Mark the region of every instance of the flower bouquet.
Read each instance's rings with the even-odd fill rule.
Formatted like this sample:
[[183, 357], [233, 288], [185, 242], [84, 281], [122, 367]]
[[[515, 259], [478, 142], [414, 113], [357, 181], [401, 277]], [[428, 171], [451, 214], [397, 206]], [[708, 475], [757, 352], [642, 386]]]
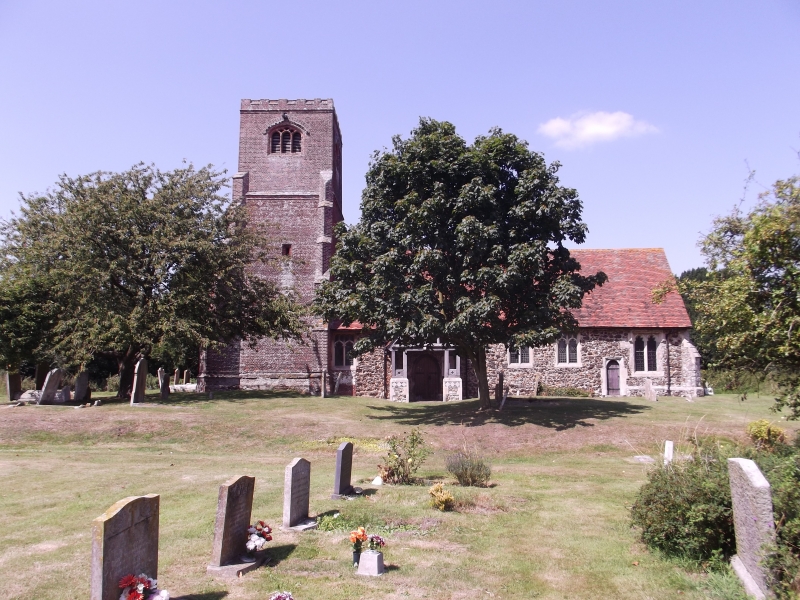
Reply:
[[119, 600], [169, 600], [170, 596], [168, 591], [164, 590], [159, 591], [157, 588], [157, 582], [143, 573], [137, 576], [131, 575], [127, 575], [120, 580], [119, 584], [119, 588], [123, 590]]
[[251, 525], [247, 530], [248, 538], [247, 536], [246, 547], [248, 552], [248, 556], [252, 556], [253, 553], [261, 550], [265, 547], [266, 543], [272, 540], [272, 529], [267, 523], [262, 520], [258, 520], [255, 525]]
[[380, 551], [380, 549], [386, 545], [385, 541], [381, 536], [377, 535], [368, 535], [368, 546], [370, 551]]
[[360, 554], [362, 550], [362, 544], [369, 540], [364, 527], [359, 527], [358, 529], [350, 532], [350, 540], [352, 544], [353, 558], [353, 566], [358, 566]]
[[294, 600], [292, 594], [286, 590], [282, 592], [276, 592], [270, 596], [269, 600]]

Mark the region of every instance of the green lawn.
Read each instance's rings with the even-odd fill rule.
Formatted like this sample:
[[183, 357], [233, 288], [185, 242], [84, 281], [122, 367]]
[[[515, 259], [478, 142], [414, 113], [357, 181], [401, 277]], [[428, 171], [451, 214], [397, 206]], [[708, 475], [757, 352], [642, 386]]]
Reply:
[[[780, 422], [780, 416], [770, 412], [771, 398], [718, 396], [687, 402], [679, 397], [650, 403], [641, 398], [518, 400], [500, 413], [476, 413], [477, 402], [398, 405], [377, 399], [284, 397], [261, 393], [217, 393], [211, 402], [200, 395], [173, 395], [171, 402], [133, 408], [121, 403], [77, 410], [69, 407], [0, 408], [0, 512], [0, 574], [5, 598], [44, 599], [88, 598], [91, 521], [121, 497], [151, 493], [161, 494], [160, 581], [176, 598], [209, 600], [262, 599], [279, 588], [292, 591], [296, 599], [415, 598], [736, 598], [730, 578], [691, 573], [646, 551], [629, 525], [628, 509], [649, 468], [632, 460], [634, 454], [657, 456], [665, 438], [680, 442], [696, 434], [711, 434], [743, 442], [746, 423], [762, 417]], [[219, 484], [240, 473], [257, 476], [253, 519], [265, 519], [276, 528], [271, 548], [272, 564], [235, 581], [218, 581], [206, 576]], [[428, 480], [443, 479], [460, 501], [462, 512], [442, 513], [428, 507], [427, 486], [370, 486], [383, 453], [381, 441], [388, 434], [406, 432], [419, 425], [435, 450], [418, 475]], [[297, 455], [312, 462], [311, 513], [318, 516], [340, 513], [341, 531], [281, 532], [283, 469]], [[363, 524], [387, 537], [385, 577], [362, 579], [353, 573], [347, 534], [352, 524]], [[458, 488], [443, 468], [446, 454], [465, 445], [480, 450], [493, 465], [491, 488]], [[354, 480], [369, 492], [354, 501], [331, 501], [336, 446], [343, 438], [355, 441]]]

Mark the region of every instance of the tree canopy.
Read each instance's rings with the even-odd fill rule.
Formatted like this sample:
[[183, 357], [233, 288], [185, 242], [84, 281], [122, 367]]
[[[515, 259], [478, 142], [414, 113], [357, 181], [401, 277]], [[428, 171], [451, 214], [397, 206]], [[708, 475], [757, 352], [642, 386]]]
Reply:
[[65, 367], [84, 365], [99, 353], [116, 357], [120, 366], [120, 395], [127, 393], [131, 381], [133, 363], [137, 356], [178, 359], [201, 348], [215, 348], [237, 338], [249, 340], [265, 336], [296, 336], [303, 330], [299, 312], [290, 298], [279, 293], [274, 286], [250, 273], [250, 264], [265, 258], [259, 249], [264, 231], [247, 224], [244, 208], [232, 205], [219, 193], [225, 185], [223, 175], [208, 167], [195, 169], [192, 165], [166, 172], [141, 164], [121, 173], [99, 172], [75, 178], [61, 176], [54, 189], [45, 194], [22, 196], [20, 214], [0, 223], [0, 361], [13, 370], [22, 360], [53, 361]]
[[485, 347], [499, 342], [512, 347], [535, 346], [551, 343], [563, 332], [573, 330], [577, 325], [569, 309], [580, 307], [584, 294], [605, 281], [605, 274], [579, 275], [580, 266], [563, 244], [568, 241], [583, 243], [587, 229], [581, 218], [582, 205], [575, 190], [558, 185], [558, 163], [549, 164], [515, 136], [495, 129], [469, 146], [450, 123], [423, 118], [407, 140], [395, 135], [392, 149], [374, 153], [362, 197], [360, 222], [352, 227], [337, 226], [338, 247], [331, 263], [331, 280], [319, 286], [315, 307], [327, 320], [360, 321], [366, 335], [355, 345], [357, 354], [394, 340], [403, 345], [448, 344], [473, 362], [479, 383], [479, 394], [484, 406], [489, 402]]
[[770, 376], [779, 384], [781, 391], [778, 406], [789, 406], [795, 419], [800, 417], [800, 176], [775, 182], [771, 190], [762, 194], [758, 205], [748, 213], [737, 207], [731, 214], [716, 219], [710, 232], [700, 242], [709, 267], [705, 280], [682, 281], [683, 293], [689, 296], [697, 315], [694, 328], [710, 355], [709, 366], [749, 371], [760, 376]]

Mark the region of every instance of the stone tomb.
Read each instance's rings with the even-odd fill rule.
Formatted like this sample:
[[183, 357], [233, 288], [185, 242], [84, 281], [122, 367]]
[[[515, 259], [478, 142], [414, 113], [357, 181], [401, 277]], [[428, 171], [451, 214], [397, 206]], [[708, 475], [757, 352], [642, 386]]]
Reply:
[[243, 560], [248, 553], [246, 546], [248, 535], [247, 530], [251, 523], [255, 478], [251, 476], [241, 476], [232, 479], [220, 486], [218, 500], [211, 561], [207, 568], [207, 574], [224, 577], [237, 577], [257, 568], [265, 562], [266, 558], [263, 554], [254, 560]]
[[132, 390], [131, 395], [131, 404], [134, 404], [144, 402], [146, 387], [146, 379], [148, 371], [148, 364], [146, 359], [142, 358], [136, 364]]
[[53, 404], [55, 402], [59, 384], [62, 376], [60, 370], [56, 368], [48, 372], [44, 382], [40, 397], [39, 396], [38, 404], [43, 405]]
[[316, 528], [316, 521], [309, 518], [310, 474], [310, 462], [302, 458], [296, 458], [285, 469], [284, 499], [283, 520], [282, 525], [284, 529], [289, 528], [301, 531]]
[[91, 581], [91, 600], [118, 600], [120, 596], [119, 582], [122, 577], [129, 574], [138, 575], [142, 573], [153, 579], [158, 578], [159, 505], [160, 499], [159, 495], [151, 495], [125, 498], [112, 505], [105, 513], [93, 521], [92, 536]]
[[334, 487], [334, 491], [331, 497], [333, 499], [341, 499], [346, 497], [355, 495], [356, 491], [351, 484], [353, 445], [351, 442], [342, 442], [337, 450]]
[[741, 458], [729, 458], [728, 463], [734, 521], [737, 554], [731, 560], [731, 565], [739, 578], [748, 594], [760, 599], [766, 598], [769, 593], [767, 588], [766, 569], [759, 564], [764, 556], [765, 548], [775, 541], [775, 533], [771, 489], [767, 480], [752, 460]]
[[88, 401], [91, 396], [89, 388], [89, 374], [85, 371], [81, 371], [75, 379], [74, 400], [79, 402]]

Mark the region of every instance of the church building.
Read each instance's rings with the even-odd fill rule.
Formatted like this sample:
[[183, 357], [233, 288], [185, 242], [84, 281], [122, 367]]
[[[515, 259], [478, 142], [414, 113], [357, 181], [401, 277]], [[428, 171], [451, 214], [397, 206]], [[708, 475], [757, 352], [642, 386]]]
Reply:
[[[531, 396], [541, 387], [580, 389], [597, 396], [643, 395], [648, 387], [663, 395], [701, 396], [700, 358], [690, 338], [691, 323], [680, 295], [674, 291], [655, 299], [653, 293], [672, 276], [664, 251], [659, 249], [570, 250], [587, 272], [605, 271], [609, 282], [585, 297], [583, 307], [575, 313], [580, 330], [545, 348], [509, 349], [499, 344], [488, 349], [487, 363], [492, 390], [502, 374], [505, 390], [512, 396]], [[241, 101], [238, 171], [233, 178], [233, 201], [245, 205], [250, 221], [267, 224], [271, 246], [267, 249], [274, 260], [258, 267], [260, 275], [274, 282], [281, 289], [293, 291], [298, 301], [307, 304], [313, 301], [315, 286], [329, 276], [329, 263], [335, 248], [333, 226], [342, 219], [342, 138], [332, 99], [264, 100]], [[291, 390], [311, 394], [331, 394], [368, 396], [402, 401], [443, 400], [477, 396], [477, 381], [472, 367], [450, 347], [402, 348], [392, 344], [355, 359], [350, 353], [362, 329], [357, 323], [346, 326], [338, 322], [326, 323], [314, 319], [304, 341], [262, 340], [253, 348], [236, 342], [221, 352], [204, 352], [201, 356], [197, 390], [260, 389]]]

